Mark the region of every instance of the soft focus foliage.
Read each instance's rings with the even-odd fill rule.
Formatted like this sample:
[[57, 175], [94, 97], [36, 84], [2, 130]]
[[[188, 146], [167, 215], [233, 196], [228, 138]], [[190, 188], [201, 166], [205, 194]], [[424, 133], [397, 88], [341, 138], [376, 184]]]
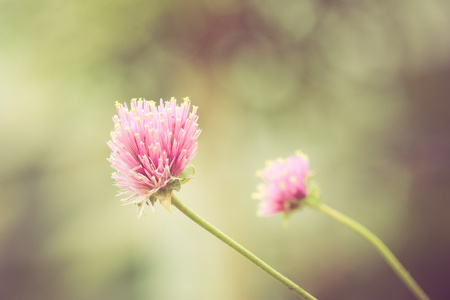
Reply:
[[388, 244], [432, 299], [448, 299], [450, 294], [450, 217], [450, 102], [450, 2], [446, 0], [315, 1], [309, 0], [247, 1], [107, 1], [5, 0], [0, 3], [0, 200], [0, 299], [93, 299], [295, 299], [289, 291], [177, 212], [171, 214], [164, 211], [136, 220], [133, 207], [120, 208], [107, 158], [110, 151], [106, 145], [113, 124], [114, 102], [139, 97], [153, 99], [190, 96], [199, 107], [202, 131], [195, 160], [196, 176], [178, 193], [183, 202], [320, 299], [412, 299], [407, 290], [364, 239], [315, 211], [306, 210], [292, 216], [288, 229], [280, 226], [280, 217], [257, 218], [251, 194], [258, 181], [254, 173], [266, 159], [288, 155], [300, 148], [313, 160], [316, 180], [320, 183], [323, 201], [368, 226]]

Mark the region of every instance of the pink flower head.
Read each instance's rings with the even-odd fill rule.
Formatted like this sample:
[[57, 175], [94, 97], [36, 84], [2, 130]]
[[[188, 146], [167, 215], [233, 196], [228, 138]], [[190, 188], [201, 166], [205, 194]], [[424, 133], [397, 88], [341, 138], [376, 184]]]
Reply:
[[288, 213], [293, 210], [299, 207], [303, 199], [307, 197], [307, 193], [306, 180], [310, 174], [308, 158], [300, 152], [285, 159], [279, 158], [274, 161], [270, 161], [266, 162], [266, 167], [261, 171], [257, 172], [258, 176], [262, 177], [264, 183], [257, 187], [257, 192], [253, 194], [253, 198], [260, 200], [259, 214], [265, 216], [274, 214], [280, 212]]
[[116, 103], [118, 114], [113, 117], [115, 128], [111, 133], [111, 140], [106, 144], [113, 150], [108, 160], [116, 171], [111, 177], [116, 180], [116, 185], [122, 189], [121, 194], [126, 194], [130, 196], [123, 200], [124, 204], [135, 203], [140, 208], [139, 215], [141, 215], [146, 204], [152, 207], [157, 198], [170, 211], [170, 196], [173, 189], [180, 190], [180, 184], [186, 182], [193, 173], [192, 167], [186, 168], [191, 159], [195, 156], [198, 145], [197, 139], [201, 131], [198, 127], [197, 107], [194, 105], [190, 113], [190, 98], [184, 98], [184, 102], [178, 106], [176, 99], [172, 99], [164, 103], [161, 98], [159, 106], [153, 101], [131, 99], [130, 108], [125, 104]]

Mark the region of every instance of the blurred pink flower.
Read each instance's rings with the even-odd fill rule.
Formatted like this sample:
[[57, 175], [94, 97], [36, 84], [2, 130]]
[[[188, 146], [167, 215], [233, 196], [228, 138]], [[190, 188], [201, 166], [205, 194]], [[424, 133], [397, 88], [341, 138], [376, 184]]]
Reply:
[[[170, 212], [170, 196], [173, 189], [179, 190], [181, 184], [188, 180], [193, 173], [193, 168], [186, 168], [191, 159], [195, 156], [198, 145], [197, 139], [201, 131], [198, 127], [197, 107], [194, 105], [190, 113], [190, 98], [184, 98], [184, 102], [178, 106], [176, 99], [172, 99], [164, 103], [161, 99], [159, 106], [153, 101], [131, 99], [130, 110], [126, 103], [122, 104], [116, 103], [118, 114], [114, 116], [115, 130], [111, 132], [111, 140], [107, 143], [113, 152], [108, 160], [116, 171], [111, 177], [116, 180], [116, 185], [122, 189], [120, 195], [127, 193], [129, 197], [123, 200], [124, 204], [134, 203], [138, 205], [140, 217], [146, 204], [152, 207], [157, 198]], [[188, 174], [181, 174], [185, 168], [189, 170]]]
[[264, 182], [257, 187], [257, 192], [252, 195], [252, 197], [261, 201], [259, 208], [259, 214], [265, 216], [281, 212], [287, 213], [299, 207], [303, 199], [307, 197], [307, 192], [306, 181], [310, 174], [308, 157], [300, 152], [295, 153], [297, 154], [284, 159], [280, 158], [274, 161], [270, 161], [266, 162], [266, 166], [262, 171], [258, 171], [257, 175], [262, 178]]

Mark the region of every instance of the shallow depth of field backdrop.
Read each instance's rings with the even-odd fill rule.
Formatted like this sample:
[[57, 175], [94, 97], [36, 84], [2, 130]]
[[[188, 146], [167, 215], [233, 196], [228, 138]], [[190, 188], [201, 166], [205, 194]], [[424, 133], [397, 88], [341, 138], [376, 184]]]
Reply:
[[21, 300], [218, 299], [296, 299], [294, 294], [175, 210], [171, 215], [158, 204], [154, 213], [137, 221], [134, 206], [121, 207], [111, 176], [106, 142], [113, 127], [114, 102], [142, 96], [149, 100], [189, 97], [198, 106], [202, 131], [195, 161], [197, 177], [184, 186], [178, 195], [187, 205], [320, 299], [413, 299], [409, 292], [370, 245], [351, 230], [310, 209], [293, 214], [288, 228], [283, 228], [281, 216], [265, 218], [256, 217], [256, 202], [249, 197], [259, 180], [253, 175], [269, 159], [292, 154], [298, 148], [307, 153], [323, 192], [323, 201], [364, 223], [384, 240], [433, 299], [450, 299], [450, 254], [450, 2], [445, 0], [356, 1], [294, 0], [272, 1], [110, 1], [2, 0], [0, 10], [0, 298]]

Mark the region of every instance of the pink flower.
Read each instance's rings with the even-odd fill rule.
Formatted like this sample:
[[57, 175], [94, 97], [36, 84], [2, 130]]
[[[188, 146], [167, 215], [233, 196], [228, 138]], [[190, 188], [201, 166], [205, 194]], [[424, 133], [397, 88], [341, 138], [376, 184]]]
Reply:
[[121, 194], [128, 194], [129, 197], [123, 200], [124, 204], [134, 203], [138, 205], [140, 217], [146, 204], [153, 208], [154, 201], [159, 200], [170, 212], [170, 198], [172, 190], [179, 190], [181, 184], [187, 181], [193, 174], [193, 167], [186, 168], [191, 159], [195, 156], [198, 145], [197, 139], [201, 131], [198, 127], [197, 107], [194, 105], [190, 113], [190, 100], [185, 97], [183, 103], [178, 106], [176, 99], [172, 99], [163, 103], [162, 99], [158, 107], [154, 101], [131, 99], [130, 108], [125, 104], [116, 103], [118, 114], [113, 117], [115, 128], [111, 133], [111, 140], [106, 144], [113, 150], [108, 160], [116, 171], [111, 177], [116, 180], [116, 185], [121, 188]]
[[274, 161], [270, 161], [266, 162], [266, 168], [256, 174], [262, 178], [264, 182], [257, 187], [258, 191], [251, 196], [256, 199], [261, 200], [259, 208], [259, 214], [265, 216], [274, 214], [280, 212], [288, 213], [301, 205], [302, 200], [308, 196], [307, 193], [306, 181], [310, 174], [308, 159], [303, 153], [298, 153], [285, 159], [279, 158]]

